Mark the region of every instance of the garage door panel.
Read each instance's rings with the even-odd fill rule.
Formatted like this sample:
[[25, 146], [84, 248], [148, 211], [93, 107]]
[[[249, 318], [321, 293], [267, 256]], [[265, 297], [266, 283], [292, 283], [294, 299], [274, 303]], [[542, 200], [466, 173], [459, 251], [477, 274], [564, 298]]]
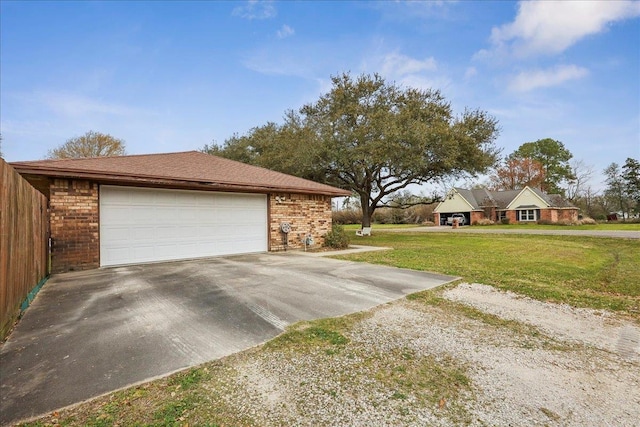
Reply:
[[101, 265], [106, 266], [232, 254], [267, 251], [267, 203], [265, 195], [252, 195], [173, 190], [168, 190], [102, 186], [100, 190], [100, 235]]
[[111, 247], [101, 251], [101, 257], [105, 256], [109, 259], [131, 259], [131, 251], [129, 247]]
[[141, 227], [130, 228], [127, 236], [127, 240], [132, 237], [137, 241], [152, 241], [156, 239], [156, 227], [145, 226]]

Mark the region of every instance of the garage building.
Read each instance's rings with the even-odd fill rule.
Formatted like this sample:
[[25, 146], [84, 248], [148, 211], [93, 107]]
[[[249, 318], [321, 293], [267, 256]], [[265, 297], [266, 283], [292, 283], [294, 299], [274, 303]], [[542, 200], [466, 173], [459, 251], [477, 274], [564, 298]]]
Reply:
[[[10, 163], [19, 173], [48, 198], [52, 244], [52, 273], [109, 266], [269, 251], [300, 247], [309, 242], [321, 244], [325, 233], [331, 229], [331, 198], [351, 194], [344, 190], [273, 171], [194, 151], [177, 153], [19, 162]], [[289, 222], [291, 230], [285, 240], [281, 228], [282, 222]]]

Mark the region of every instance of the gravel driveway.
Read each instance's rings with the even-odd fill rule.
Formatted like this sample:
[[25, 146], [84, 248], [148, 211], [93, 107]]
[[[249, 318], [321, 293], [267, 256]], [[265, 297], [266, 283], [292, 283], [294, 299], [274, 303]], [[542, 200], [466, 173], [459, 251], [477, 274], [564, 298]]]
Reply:
[[[640, 420], [640, 331], [637, 324], [617, 318], [607, 312], [572, 308], [568, 306], [541, 302], [496, 290], [488, 286], [463, 284], [441, 294], [457, 307], [473, 307], [489, 317], [470, 316], [462, 309], [444, 308], [406, 300], [380, 307], [369, 317], [355, 324], [347, 336], [351, 343], [343, 353], [333, 354], [320, 350], [299, 356], [283, 353], [262, 353], [233, 361], [234, 366], [242, 375], [228, 397], [228, 403], [249, 417], [259, 414], [267, 425], [425, 426], [453, 426], [462, 425], [487, 426], [543, 425], [550, 426], [633, 426]], [[456, 396], [435, 396], [435, 403], [419, 393], [397, 391], [410, 389], [386, 380], [382, 372], [406, 369], [397, 361], [403, 358], [428, 361], [428, 370], [441, 369], [445, 376], [455, 367], [464, 370], [471, 383]], [[377, 360], [371, 364], [367, 355]]]

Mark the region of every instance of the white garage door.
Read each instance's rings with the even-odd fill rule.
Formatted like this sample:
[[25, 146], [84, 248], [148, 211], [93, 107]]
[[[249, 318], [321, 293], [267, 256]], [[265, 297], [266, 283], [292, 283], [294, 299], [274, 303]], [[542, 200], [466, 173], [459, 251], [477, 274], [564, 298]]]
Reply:
[[219, 193], [196, 191], [150, 189], [112, 186], [100, 186], [100, 266], [108, 266], [246, 253], [267, 251], [267, 204], [266, 195]]

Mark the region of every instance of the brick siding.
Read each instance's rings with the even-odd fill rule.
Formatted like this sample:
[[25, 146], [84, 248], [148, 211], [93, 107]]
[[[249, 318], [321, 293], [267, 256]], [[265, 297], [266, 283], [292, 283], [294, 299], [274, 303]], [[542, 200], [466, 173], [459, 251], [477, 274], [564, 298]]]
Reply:
[[560, 209], [557, 211], [558, 219], [558, 220], [562, 220], [577, 221], [578, 219], [578, 209]]
[[57, 273], [78, 270], [90, 269], [99, 267], [99, 218], [98, 195], [98, 184], [82, 180], [53, 179], [50, 185], [50, 230], [53, 241], [52, 254], [52, 272]]
[[485, 213], [481, 211], [471, 211], [470, 216], [470, 222], [471, 224], [475, 224], [481, 219], [485, 218]]
[[558, 211], [555, 209], [541, 209], [540, 212], [540, 216], [539, 220], [541, 221], [550, 222], [557, 222], [558, 220]]
[[284, 250], [283, 234], [280, 230], [280, 224], [285, 221], [291, 224], [291, 231], [288, 235], [288, 248], [300, 249], [304, 247], [304, 239], [309, 233], [314, 241], [314, 246], [321, 246], [324, 241], [324, 235], [331, 230], [332, 221], [331, 216], [331, 196], [280, 193], [269, 195], [269, 211], [270, 215], [269, 232], [269, 251]]

